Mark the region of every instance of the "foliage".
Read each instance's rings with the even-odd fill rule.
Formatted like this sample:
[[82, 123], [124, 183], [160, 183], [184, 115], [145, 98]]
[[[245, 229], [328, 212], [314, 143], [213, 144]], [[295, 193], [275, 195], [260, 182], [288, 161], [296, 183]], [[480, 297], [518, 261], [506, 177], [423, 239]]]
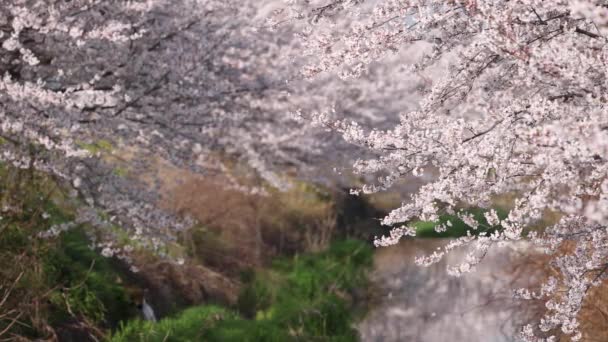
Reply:
[[[36, 239], [36, 235], [43, 233], [52, 225], [60, 223], [71, 216], [58, 207], [49, 199], [57, 196], [56, 190], [52, 181], [31, 169], [16, 169], [0, 163], [0, 287], [3, 298], [0, 307], [0, 330], [7, 334], [38, 336], [44, 336], [45, 319], [38, 319], [40, 315], [44, 316], [48, 310], [44, 304], [39, 308], [34, 307], [35, 303], [46, 300], [44, 296], [50, 287], [41, 266], [44, 262], [44, 256], [53, 246], [52, 241]], [[28, 325], [18, 324], [22, 321], [29, 322]]]
[[250, 283], [242, 290], [237, 306], [239, 313], [245, 317], [217, 307], [208, 305], [189, 309], [174, 318], [166, 318], [157, 323], [138, 321], [132, 321], [123, 326], [112, 338], [113, 342], [128, 341], [193, 341], [197, 340], [216, 341], [281, 341], [289, 340], [354, 341], [357, 335], [351, 324], [357, 316], [353, 301], [348, 298], [351, 292], [366, 285], [366, 271], [371, 265], [372, 249], [363, 242], [353, 240], [346, 240], [332, 244], [331, 248], [323, 252], [298, 256], [291, 259], [277, 260], [271, 270], [261, 270], [243, 276]]
[[[7, 184], [3, 185], [4, 203], [13, 209], [4, 213], [1, 221], [4, 225], [0, 240], [3, 255], [2, 274], [5, 279], [12, 280], [23, 270], [23, 275], [18, 278], [7, 308], [18, 308], [26, 313], [19, 318], [29, 326], [19, 324], [11, 326], [10, 333], [32, 338], [47, 338], [51, 331], [61, 335], [74, 321], [88, 329], [87, 334], [100, 338], [106, 332], [138, 314], [114, 260], [103, 257], [93, 248], [89, 234], [93, 231], [85, 224], [74, 224], [73, 210], [56, 204], [63, 203], [64, 195], [47, 175], [35, 171], [7, 167], [2, 170]], [[353, 289], [365, 286], [365, 273], [371, 264], [371, 248], [360, 241], [349, 240], [333, 244], [328, 251], [278, 260], [272, 269], [252, 271], [242, 279], [247, 284], [241, 292], [236, 308], [239, 314], [218, 307], [208, 306], [187, 310], [177, 318], [169, 318], [156, 325], [150, 322], [132, 321], [122, 327], [113, 338], [120, 340], [154, 339], [185, 340], [198, 340], [201, 335], [210, 340], [284, 340], [292, 337], [353, 340], [355, 333], [351, 324], [357, 313], [350, 297]], [[331, 207], [329, 198], [303, 183], [285, 195], [298, 195], [294, 202], [311, 204], [311, 212], [301, 215], [310, 221]], [[8, 189], [15, 179], [24, 180], [19, 189]], [[297, 206], [288, 207], [292, 214], [297, 216]], [[47, 197], [38, 196], [45, 190]], [[201, 240], [207, 240], [208, 235], [202, 235]], [[24, 261], [23, 255], [27, 255], [31, 258]], [[41, 306], [34, 307], [37, 303], [45, 303]]]
[[[103, 258], [90, 248], [90, 239], [85, 235], [86, 226], [74, 224], [74, 210], [64, 202], [65, 196], [52, 178], [33, 169], [22, 169], [0, 164], [0, 197], [2, 204], [0, 223], [0, 285], [2, 289], [11, 288], [9, 295], [0, 307], [3, 311], [0, 327], [9, 334], [31, 338], [47, 338], [55, 329], [71, 320], [79, 321], [94, 330], [98, 327], [111, 327], [120, 320], [126, 319], [135, 313], [123, 286], [117, 283], [119, 275], [108, 259]], [[19, 323], [12, 321], [13, 317], [18, 317]]]
[[[87, 239], [82, 230], [71, 230], [61, 235], [59, 244], [45, 256], [45, 271], [47, 275], [49, 284], [63, 284], [63, 288], [52, 292], [51, 300], [57, 307], [51, 322], [56, 324], [66, 320], [69, 314], [81, 315], [91, 319], [93, 323], [114, 327], [120, 322], [136, 315], [135, 306], [126, 291], [120, 275], [109, 259], [103, 257], [91, 249]], [[68, 306], [72, 312], [68, 312]]]
[[[486, 210], [478, 209], [467, 209], [467, 213], [473, 215], [475, 221], [481, 225], [481, 228], [474, 229], [474, 228], [468, 225], [456, 215], [444, 215], [440, 216], [439, 220], [434, 222], [430, 221], [420, 221], [413, 224], [416, 229], [416, 237], [427, 238], [435, 237], [442, 238], [456, 238], [469, 235], [488, 234], [492, 234], [501, 229], [500, 226], [490, 226], [484, 216]], [[501, 219], [505, 219], [507, 214], [504, 210], [497, 210], [497, 214]]]
[[126, 324], [121, 325], [120, 329], [112, 336], [111, 341], [116, 342], [127, 342], [177, 341], [192, 341], [201, 340], [204, 333], [210, 328], [215, 326], [218, 321], [235, 317], [236, 316], [223, 308], [210, 305], [187, 309], [174, 318], [166, 318], [156, 323], [148, 321], [138, 320], [131, 321]]

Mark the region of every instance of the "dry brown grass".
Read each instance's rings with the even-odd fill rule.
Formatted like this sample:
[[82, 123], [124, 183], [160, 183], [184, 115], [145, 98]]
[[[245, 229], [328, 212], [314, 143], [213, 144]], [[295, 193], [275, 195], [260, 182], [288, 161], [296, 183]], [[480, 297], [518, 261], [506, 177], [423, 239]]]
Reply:
[[604, 281], [603, 284], [590, 290], [579, 316], [579, 320], [583, 334], [583, 341], [604, 342], [608, 341], [608, 281]]
[[165, 200], [165, 205], [181, 214], [190, 215], [200, 222], [200, 226], [194, 228], [183, 234], [181, 241], [192, 254], [211, 266], [224, 269], [231, 269], [259, 265], [262, 259], [263, 243], [261, 239], [261, 229], [259, 208], [262, 200], [259, 196], [251, 195], [227, 187], [221, 180], [189, 175], [179, 175], [183, 182], [177, 183], [168, 191], [168, 195]]
[[261, 208], [262, 220], [266, 240], [279, 252], [311, 251], [315, 252], [327, 248], [336, 229], [336, 215], [335, 204], [330, 194], [316, 187], [306, 183], [295, 182], [292, 188], [285, 192], [275, 192], [265, 199]]
[[317, 251], [326, 247], [334, 233], [336, 222], [336, 216], [333, 203], [329, 195], [324, 193], [316, 187], [304, 183], [294, 182], [294, 186], [285, 193], [269, 189], [267, 195], [257, 195], [226, 186], [227, 180], [219, 176], [211, 177], [204, 177], [179, 170], [165, 168], [162, 174], [168, 185], [164, 205], [179, 213], [190, 215], [202, 224], [182, 235], [182, 243], [186, 245], [189, 251], [210, 266], [222, 269], [231, 269], [261, 265], [270, 257], [279, 254], [301, 251]]

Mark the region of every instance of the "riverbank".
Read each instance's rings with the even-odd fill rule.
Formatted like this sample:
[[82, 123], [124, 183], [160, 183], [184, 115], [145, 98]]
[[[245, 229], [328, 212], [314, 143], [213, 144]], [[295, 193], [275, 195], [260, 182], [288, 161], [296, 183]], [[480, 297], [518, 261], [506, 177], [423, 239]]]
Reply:
[[[3, 300], [0, 315], [0, 330], [6, 338], [53, 341], [153, 340], [160, 335], [174, 341], [195, 340], [203, 334], [206, 340], [282, 340], [293, 337], [307, 339], [319, 337], [347, 341], [357, 340], [356, 321], [362, 318], [367, 298], [367, 275], [372, 263], [372, 247], [364, 238], [370, 234], [355, 226], [360, 225], [373, 230], [374, 221], [367, 211], [374, 211], [365, 202], [313, 184], [297, 182], [290, 191], [262, 196], [245, 196], [242, 191], [214, 188], [199, 182], [179, 185], [171, 195], [175, 209], [197, 217], [202, 224], [182, 233], [176, 241], [162, 249], [160, 255], [134, 245], [128, 259], [102, 256], [102, 250], [91, 248], [92, 239], [98, 238], [95, 228], [85, 223], [73, 224], [76, 208], [68, 205], [67, 196], [53, 180], [41, 174], [6, 168], [1, 183], [3, 209], [1, 221], [0, 249], [2, 254], [1, 284]], [[141, 310], [145, 300], [160, 320], [156, 323], [142, 321]], [[195, 202], [184, 188], [206, 194], [213, 190], [212, 197], [199, 196]], [[114, 231], [128, 247], [130, 242], [119, 226], [112, 226]], [[215, 201], [216, 207], [206, 205]]]
[[354, 323], [362, 317], [366, 309], [367, 273], [372, 265], [372, 250], [368, 244], [355, 240], [335, 241], [327, 251], [300, 255], [290, 258], [281, 258], [275, 261], [271, 267], [253, 271], [243, 275], [244, 286], [234, 307], [221, 306], [208, 304], [191, 308], [155, 323], [138, 319], [124, 323], [110, 339], [114, 342], [149, 341], [264, 341], [312, 340], [357, 341], [358, 335]]

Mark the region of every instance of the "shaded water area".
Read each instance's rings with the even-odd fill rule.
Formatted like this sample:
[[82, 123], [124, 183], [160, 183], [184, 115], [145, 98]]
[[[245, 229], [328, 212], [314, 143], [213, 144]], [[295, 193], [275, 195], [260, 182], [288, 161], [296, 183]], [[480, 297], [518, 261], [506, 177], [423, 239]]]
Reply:
[[443, 239], [414, 239], [404, 241], [396, 246], [376, 249], [373, 272], [371, 276], [377, 298], [371, 309], [358, 327], [363, 341], [415, 341], [428, 342], [451, 341], [493, 341], [497, 342], [516, 341], [518, 331], [522, 324], [531, 320], [535, 311], [532, 303], [513, 299], [511, 290], [535, 283], [541, 273], [534, 265], [531, 247], [524, 242], [514, 243], [490, 250], [482, 263], [475, 272], [458, 277], [449, 276], [446, 271], [447, 265], [454, 265], [466, 255], [466, 248], [454, 252], [435, 265], [428, 267], [417, 266], [414, 262], [415, 255], [429, 254], [448, 241]]

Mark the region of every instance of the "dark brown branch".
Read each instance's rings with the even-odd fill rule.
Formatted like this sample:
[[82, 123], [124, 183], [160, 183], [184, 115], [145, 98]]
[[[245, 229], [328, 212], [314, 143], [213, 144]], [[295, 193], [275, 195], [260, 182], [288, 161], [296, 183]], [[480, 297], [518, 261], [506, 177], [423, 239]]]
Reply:
[[496, 121], [491, 127], [470, 137], [463, 140], [462, 143], [465, 143], [475, 139], [486, 134], [490, 132], [500, 124], [505, 119], [501, 119], [501, 120]]
[[595, 39], [601, 38], [602, 37], [598, 34], [585, 30], [582, 29], [578, 27], [575, 30], [575, 32]]

